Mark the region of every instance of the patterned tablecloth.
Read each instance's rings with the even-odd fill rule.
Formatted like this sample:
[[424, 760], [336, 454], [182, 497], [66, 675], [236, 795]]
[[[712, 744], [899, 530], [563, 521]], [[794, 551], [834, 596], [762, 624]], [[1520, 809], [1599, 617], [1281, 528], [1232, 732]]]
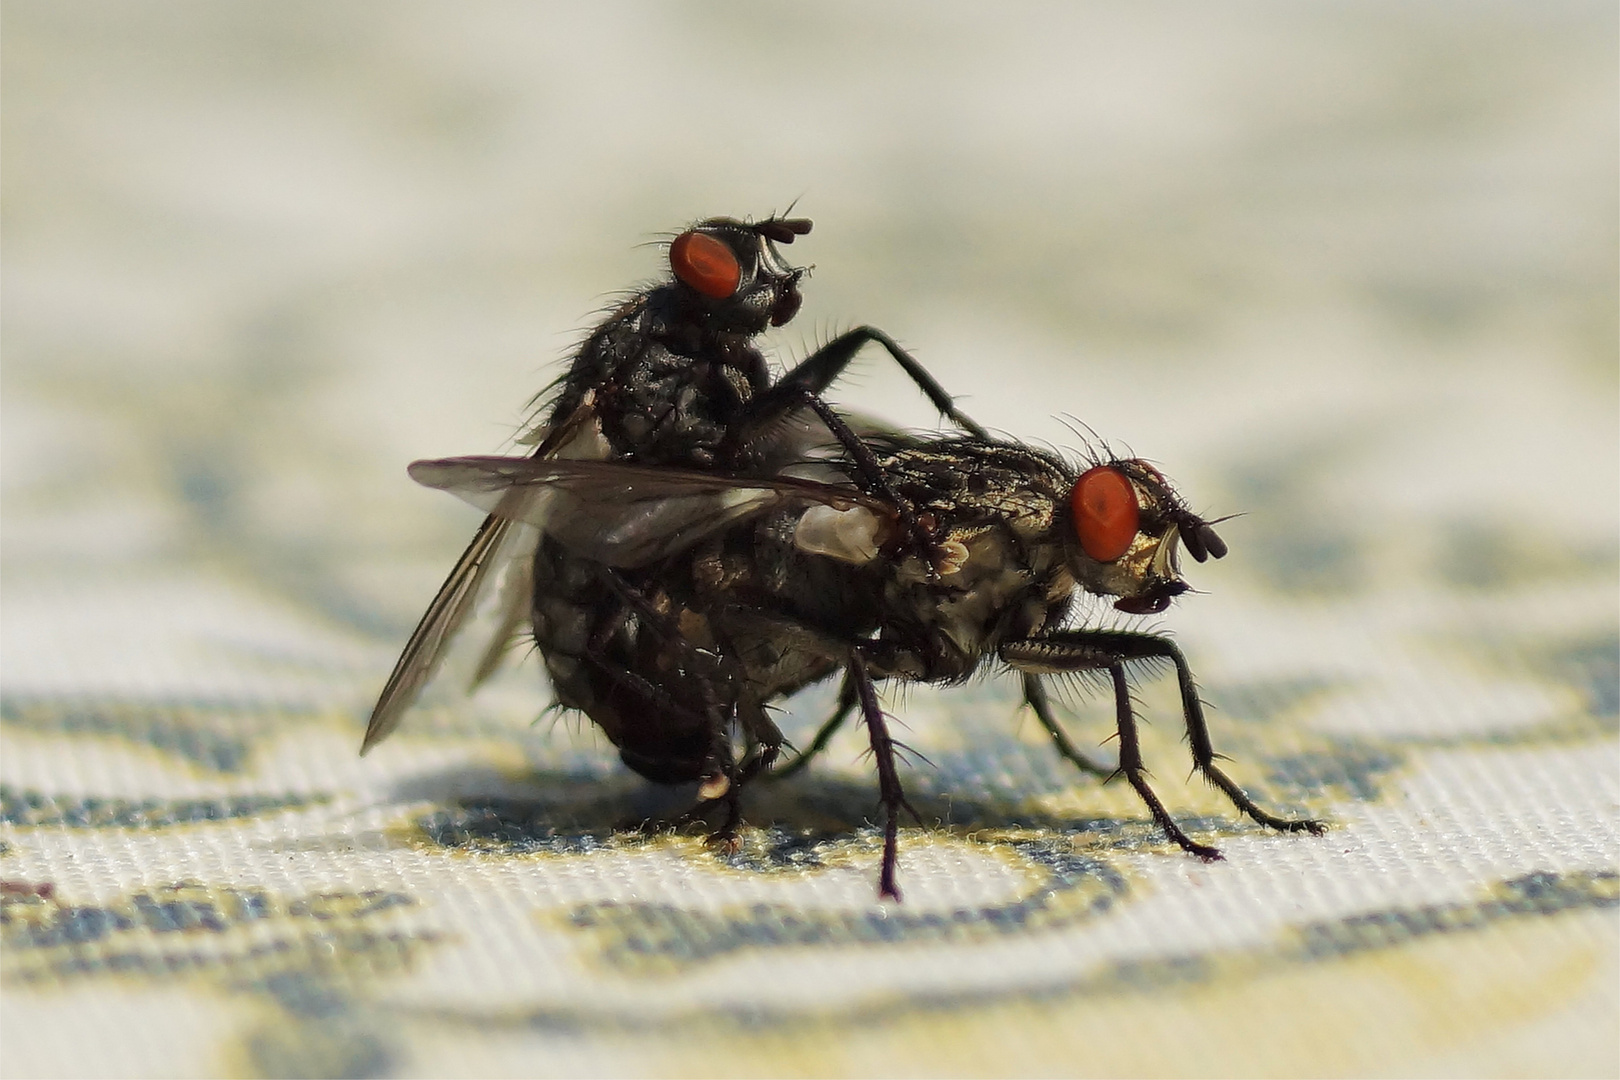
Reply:
[[[1291, 5], [1032, 8], [993, 26], [982, 8], [633, 8], [17, 3], [5, 5], [4, 725], [0, 729], [0, 1069], [6, 1076], [741, 1075], [1614, 1075], [1620, 1068], [1620, 758], [1617, 754], [1615, 16], [1611, 5]], [[1058, 758], [1004, 676], [886, 697], [918, 759], [903, 774], [923, 824], [902, 830], [902, 905], [876, 903], [876, 785], [856, 729], [800, 778], [750, 790], [740, 851], [720, 855], [692, 831], [635, 829], [689, 799], [633, 778], [588, 723], [554, 716], [532, 657], [471, 699], [444, 676], [397, 737], [364, 760], [355, 755], [366, 712], [399, 646], [476, 517], [402, 477], [409, 458], [497, 450], [602, 296], [656, 272], [648, 234], [709, 213], [765, 213], [800, 195], [817, 228], [792, 254], [815, 264], [804, 315], [770, 342], [784, 363], [843, 326], [874, 322], [905, 339], [980, 420], [1019, 437], [1076, 447], [1067, 416], [1161, 464], [1200, 509], [1229, 514], [1230, 558], [1192, 569], [1197, 589], [1162, 617], [1198, 672], [1230, 771], [1269, 806], [1330, 819], [1325, 837], [1274, 836], [1244, 821], [1188, 770], [1172, 688], [1142, 672], [1145, 756], [1171, 812], [1228, 859], [1203, 865], [1168, 846], [1127, 787], [1083, 778]], [[834, 395], [844, 404], [914, 425], [928, 409], [876, 359]], [[1063, 696], [1078, 741], [1110, 754], [1110, 704], [1076, 686]], [[825, 686], [789, 702], [782, 725], [802, 743], [832, 703]]]

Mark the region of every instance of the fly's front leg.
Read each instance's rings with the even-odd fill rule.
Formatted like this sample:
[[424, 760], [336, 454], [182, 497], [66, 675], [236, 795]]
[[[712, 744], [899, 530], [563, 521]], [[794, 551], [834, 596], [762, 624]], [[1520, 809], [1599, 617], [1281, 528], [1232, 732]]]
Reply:
[[[807, 407], [816, 414], [847, 453], [852, 469], [852, 479], [863, 492], [893, 505], [902, 531], [910, 538], [912, 547], [924, 560], [931, 578], [937, 579], [939, 563], [942, 556], [930, 533], [920, 523], [913, 508], [893, 490], [876, 457], [871, 450], [836, 412], [814, 392], [800, 386], [784, 399], [771, 396], [771, 402], [787, 401], [791, 407]], [[762, 399], [756, 399], [749, 404], [751, 413]], [[745, 430], [746, 422], [734, 426], [733, 430]]]
[[988, 437], [983, 428], [957, 409], [952, 398], [923, 366], [886, 333], [871, 326], [861, 326], [838, 336], [805, 359], [773, 386], [771, 392], [789, 395], [799, 388], [818, 395], [825, 391], [847, 367], [859, 350], [868, 343], [880, 344], [925, 395], [940, 413], [969, 434], [982, 438]]
[[1155, 821], [1169, 838], [1184, 850], [1206, 861], [1220, 860], [1222, 856], [1217, 848], [1192, 841], [1175, 822], [1146, 781], [1128, 685], [1122, 663], [1116, 662], [1109, 665], [1115, 698], [1120, 761], [1119, 770], [1149, 809]]
[[1093, 760], [1076, 747], [1058, 721], [1049, 696], [1039, 675], [1025, 671], [1022, 676], [1025, 699], [1052, 738], [1059, 752], [1083, 771], [1096, 776], [1106, 777], [1114, 773], [1109, 768]]
[[1168, 838], [1184, 850], [1202, 859], [1213, 860], [1222, 858], [1217, 848], [1195, 842], [1177, 825], [1146, 780], [1133, 706], [1122, 660], [1104, 648], [1089, 647], [1083, 639], [1093, 632], [1078, 631], [1063, 635], [1061, 642], [1046, 638], [1007, 643], [1002, 650], [1003, 659], [1014, 666], [1023, 669], [1027, 696], [1031, 679], [1038, 679], [1038, 672], [1072, 671], [1105, 669], [1109, 672], [1115, 699], [1119, 752], [1117, 775], [1123, 775], [1149, 810], [1155, 822]]
[[848, 677], [854, 684], [868, 732], [879, 779], [880, 800], [885, 813], [884, 840], [879, 887], [880, 898], [899, 901], [901, 897], [896, 882], [898, 854], [898, 811], [903, 807], [915, 814], [904, 796], [896, 766], [895, 744], [887, 729], [887, 724], [872, 680], [858, 648], [851, 650]]
[[1192, 755], [1197, 769], [1229, 798], [1236, 807], [1256, 821], [1278, 831], [1291, 832], [1305, 831], [1318, 836], [1326, 832], [1326, 825], [1319, 820], [1285, 818], [1271, 813], [1258, 806], [1244, 791], [1219, 768], [1204, 715], [1202, 702], [1188, 664], [1178, 647], [1169, 640], [1141, 634], [1149, 651], [1147, 655], [1168, 658], [1175, 668]]
[[1124, 663], [1162, 658], [1175, 667], [1184, 720], [1196, 769], [1221, 790], [1239, 810], [1265, 826], [1285, 832], [1305, 831], [1321, 835], [1326, 826], [1317, 820], [1284, 818], [1263, 810], [1215, 764], [1215, 757], [1196, 684], [1183, 655], [1173, 642], [1156, 635], [1125, 631], [1075, 630], [1004, 644], [1000, 651], [1001, 659], [1026, 673], [1108, 669], [1113, 677], [1120, 737], [1120, 770], [1149, 807], [1161, 827], [1187, 851], [1209, 858], [1215, 850], [1192, 842], [1172, 822], [1141, 776], [1142, 766], [1129, 696], [1123, 673]]

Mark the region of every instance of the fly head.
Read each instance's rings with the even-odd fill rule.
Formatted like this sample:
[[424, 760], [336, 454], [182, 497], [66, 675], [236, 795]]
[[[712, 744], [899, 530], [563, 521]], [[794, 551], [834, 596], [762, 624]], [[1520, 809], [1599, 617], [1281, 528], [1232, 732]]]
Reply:
[[1175, 598], [1190, 589], [1180, 575], [1179, 548], [1183, 546], [1196, 562], [1223, 557], [1229, 549], [1210, 524], [1190, 510], [1160, 471], [1142, 460], [1123, 459], [1096, 465], [1078, 476], [1069, 496], [1070, 561], [1078, 583], [1094, 594], [1116, 596], [1115, 609], [1132, 614], [1152, 614], [1164, 611]]
[[672, 272], [684, 295], [718, 331], [751, 336], [771, 326], [782, 326], [795, 316], [803, 302], [797, 287], [806, 270], [787, 264], [776, 247], [811, 231], [812, 222], [801, 218], [771, 218], [753, 224], [722, 216], [705, 220], [676, 236], [668, 248]]

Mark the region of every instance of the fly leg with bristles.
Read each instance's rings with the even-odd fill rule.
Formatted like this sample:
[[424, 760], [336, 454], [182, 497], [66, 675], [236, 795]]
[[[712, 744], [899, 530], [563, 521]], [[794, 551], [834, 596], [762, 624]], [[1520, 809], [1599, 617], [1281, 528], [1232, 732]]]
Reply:
[[922, 527], [909, 504], [897, 496], [879, 466], [876, 457], [845, 420], [820, 397], [866, 343], [876, 343], [884, 347], [942, 415], [974, 437], [987, 438], [986, 430], [959, 410], [943, 387], [886, 332], [864, 325], [847, 332], [823, 346], [772, 385], [748, 400], [728, 430], [723, 456], [737, 461], [752, 438], [801, 408], [812, 410], [845, 452], [852, 467], [851, 478], [863, 491], [894, 506], [901, 530], [910, 538], [913, 550], [926, 561], [930, 577], [936, 575], [941, 555], [928, 531]]
[[848, 678], [854, 685], [868, 732], [879, 781], [880, 800], [884, 811], [884, 841], [879, 883], [879, 898], [900, 900], [901, 896], [896, 883], [898, 852], [898, 816], [902, 808], [919, 817], [905, 798], [896, 767], [895, 744], [888, 731], [887, 722], [878, 699], [875, 686], [858, 647], [850, 651]]
[[1025, 700], [1049, 734], [1060, 754], [1083, 771], [1096, 776], [1108, 777], [1115, 771], [1093, 760], [1076, 747], [1057, 719], [1051, 700], [1039, 675], [1029, 672], [1021, 673]]
[[785, 740], [780, 729], [757, 700], [749, 700], [738, 705], [737, 716], [747, 741], [747, 751], [737, 770], [736, 784], [739, 788], [763, 772], [768, 775], [777, 760]]
[[[840, 415], [818, 395], [806, 387], [789, 387], [790, 393], [779, 395], [773, 390], [769, 398], [755, 398], [747, 407], [757, 425], [757, 416], [768, 415], [759, 404], [762, 400], [780, 408], [774, 415], [781, 416], [798, 407], [808, 408], [819, 418], [843, 449], [848, 458], [850, 478], [861, 491], [892, 507], [900, 529], [911, 540], [911, 550], [923, 558], [931, 578], [936, 578], [943, 555], [929, 531], [921, 523], [913, 507], [894, 491], [875, 454]], [[733, 425], [732, 432], [746, 431], [751, 420], [746, 418]]]
[[[1026, 673], [1022, 675], [1025, 700], [1052, 738], [1060, 754], [1087, 773], [1104, 777], [1112, 775], [1114, 770], [1093, 760], [1076, 747], [1058, 720], [1049, 695], [1038, 675]], [[810, 744], [792, 760], [769, 774], [769, 780], [782, 779], [802, 771], [816, 755], [823, 751], [854, 710], [858, 702], [855, 688], [847, 675], [841, 684], [834, 712], [817, 731]]]
[[739, 771], [733, 757], [728, 725], [710, 679], [699, 676], [698, 683], [705, 714], [710, 723], [711, 743], [705, 758], [698, 790], [699, 802], [693, 814], [699, 814], [710, 805], [724, 806], [722, 822], [710, 832], [710, 842], [729, 851], [737, 848], [736, 832], [741, 819]]
[[886, 333], [872, 326], [861, 326], [845, 332], [821, 347], [787, 373], [767, 392], [767, 396], [777, 394], [789, 397], [795, 389], [802, 389], [818, 395], [825, 391], [847, 367], [861, 348], [870, 342], [882, 346], [925, 395], [940, 413], [969, 434], [981, 438], [987, 437], [985, 430], [956, 407], [953, 399], [923, 366]]
[[857, 690], [847, 671], [841, 683], [834, 712], [817, 731], [808, 747], [799, 753], [790, 761], [769, 773], [767, 779], [774, 780], [785, 778], [802, 771], [814, 757], [822, 752], [855, 709], [859, 701]]
[[[719, 651], [739, 666], [738, 685], [748, 688], [751, 663], [768, 670], [786, 661], [790, 653], [812, 658], [801, 670], [795, 689], [824, 678], [838, 668], [834, 663], [822, 668], [818, 663], [846, 653], [859, 642], [815, 624], [743, 604], [721, 602], [709, 611], [711, 629], [723, 640]], [[770, 752], [757, 771], [764, 771], [770, 781], [799, 772], [821, 752], [855, 709], [859, 698], [852, 678], [846, 668], [833, 715], [819, 728], [810, 746], [781, 768], [774, 765], [784, 741], [780, 731], [764, 712], [763, 704], [754, 693], [738, 705], [745, 732], [757, 733]], [[753, 642], [754, 654], [734, 640], [739, 634]]]
[[[764, 704], [752, 687], [746, 665], [736, 644], [712, 621], [711, 630], [716, 637], [712, 651], [694, 650], [703, 653], [713, 669], [715, 679], [722, 681], [735, 692], [731, 703], [732, 719], [744, 736], [746, 748], [742, 759], [731, 772], [733, 796], [740, 793], [741, 788], [761, 773], [767, 773], [775, 765], [785, 741], [782, 731], [767, 712]], [[705, 692], [712, 692], [712, 683], [707, 683]]]
[[1119, 771], [1143, 800], [1164, 832], [1186, 851], [1204, 858], [1220, 857], [1216, 849], [1193, 842], [1178, 828], [1146, 782], [1124, 665], [1132, 661], [1163, 660], [1170, 662], [1176, 671], [1183, 717], [1196, 770], [1223, 792], [1238, 809], [1256, 821], [1277, 831], [1322, 834], [1327, 826], [1314, 819], [1280, 817], [1261, 808], [1218, 767], [1196, 684], [1183, 654], [1175, 644], [1162, 636], [1129, 631], [1069, 630], [1047, 636], [1005, 643], [1000, 650], [1001, 659], [1027, 674], [1109, 669], [1114, 687], [1120, 746]]
[[[694, 762], [699, 780], [698, 801], [675, 820], [680, 826], [702, 820], [713, 806], [724, 803], [726, 815], [718, 827], [711, 829], [711, 840], [726, 846], [733, 840], [740, 817], [738, 791], [726, 718], [707, 680], [698, 681], [699, 696], [704, 699], [697, 710], [677, 699], [663, 686], [617, 663], [589, 654], [584, 658], [610, 685], [602, 701], [618, 709], [631, 708], [678, 721], [684, 727], [702, 733], [704, 746], [701, 758]], [[627, 755], [625, 761], [635, 767]]]
[[[1059, 645], [1047, 638], [1036, 641], [1014, 642], [1003, 647], [1003, 658], [1016, 667], [1039, 647], [1039, 667], [1040, 671], [1107, 669], [1110, 674], [1114, 691], [1119, 749], [1118, 775], [1122, 775], [1148, 808], [1155, 822], [1169, 838], [1185, 851], [1207, 860], [1221, 859], [1217, 848], [1193, 842], [1175, 822], [1147, 782], [1129, 689], [1122, 661], [1100, 649], [1091, 649], [1072, 641]], [[1039, 678], [1036, 674], [1025, 669], [1025, 678]], [[1073, 633], [1086, 634], [1090, 631], [1078, 631]]]
[[1115, 695], [1120, 764], [1118, 769], [1149, 809], [1152, 816], [1163, 832], [1182, 849], [1204, 860], [1213, 861], [1223, 857], [1217, 848], [1192, 841], [1176, 823], [1146, 781], [1129, 689], [1122, 663], [1116, 662], [1108, 665]]

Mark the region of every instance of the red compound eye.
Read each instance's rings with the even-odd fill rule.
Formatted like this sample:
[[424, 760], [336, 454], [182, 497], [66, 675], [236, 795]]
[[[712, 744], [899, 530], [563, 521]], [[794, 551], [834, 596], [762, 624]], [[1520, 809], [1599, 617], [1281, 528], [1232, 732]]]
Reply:
[[1087, 471], [1078, 479], [1071, 493], [1071, 509], [1078, 537], [1086, 555], [1099, 562], [1112, 562], [1126, 553], [1137, 535], [1140, 522], [1140, 511], [1134, 487], [1122, 471], [1110, 466], [1098, 466]]
[[740, 280], [740, 267], [734, 253], [721, 241], [709, 235], [695, 231], [687, 231], [676, 238], [671, 245], [669, 253], [674, 274], [682, 282], [704, 296], [713, 299], [725, 299], [734, 295]]

